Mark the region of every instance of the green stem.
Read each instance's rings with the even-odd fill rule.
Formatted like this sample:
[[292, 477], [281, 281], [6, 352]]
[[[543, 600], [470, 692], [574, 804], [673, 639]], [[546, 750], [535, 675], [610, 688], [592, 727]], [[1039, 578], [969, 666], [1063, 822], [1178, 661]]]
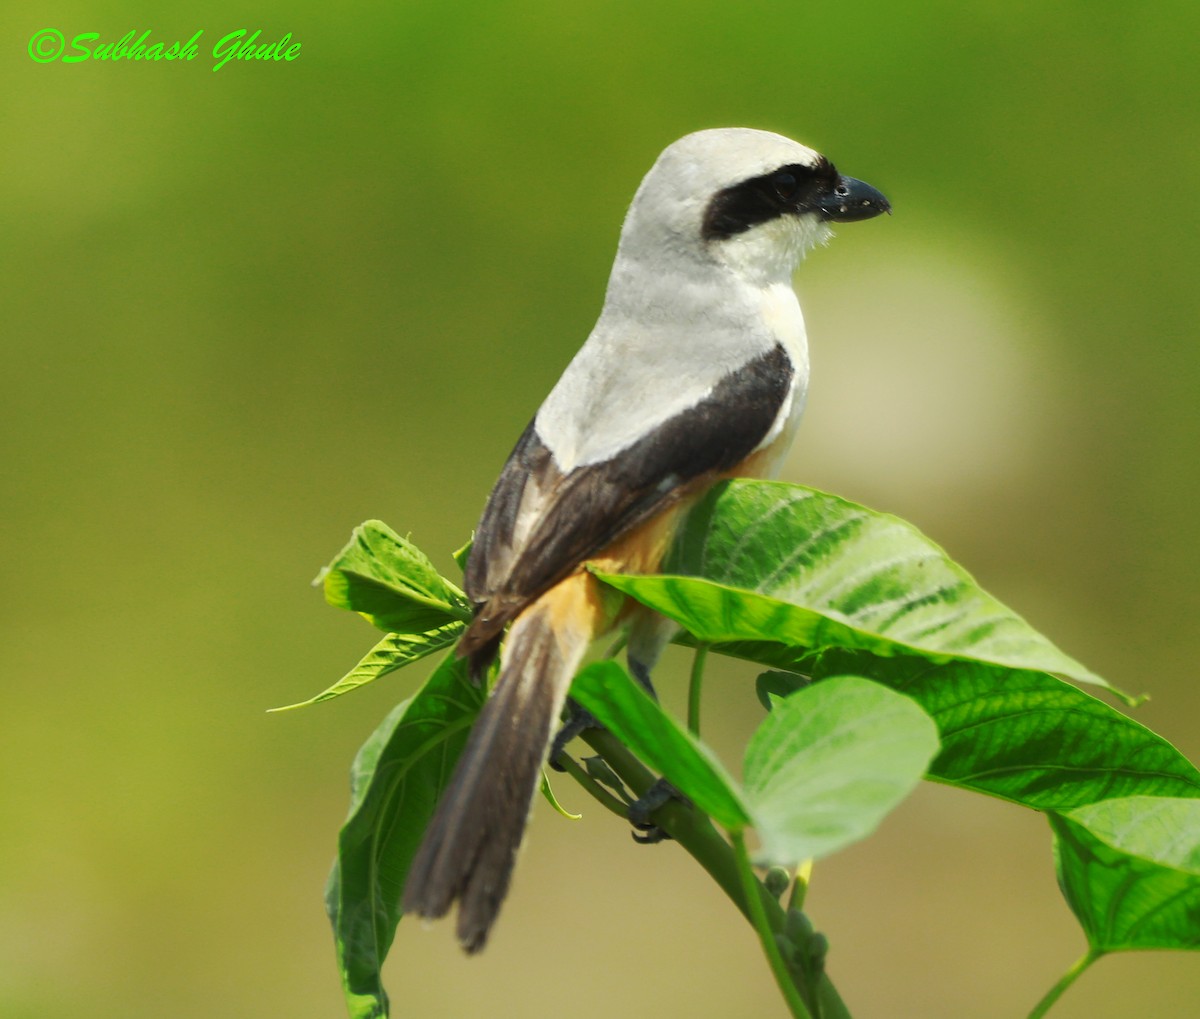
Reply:
[[[729, 843], [720, 835], [707, 816], [682, 802], [671, 800], [654, 813], [654, 821], [665, 831], [706, 870], [748, 920], [752, 918]], [[636, 796], [641, 796], [652, 786], [656, 778], [631, 752], [610, 733], [604, 730], [587, 730], [580, 737], [602, 756], [617, 775]], [[760, 895], [769, 911], [774, 910], [773, 919], [782, 930], [783, 911], [778, 902], [760, 885]]]
[[[677, 842], [699, 862], [744, 914], [750, 917], [728, 843], [718, 833], [706, 816], [676, 801], [669, 801], [655, 813], [655, 821]], [[606, 730], [587, 730], [580, 737], [604, 758], [612, 769], [636, 796], [644, 795], [655, 781], [655, 776], [621, 743]], [[627, 811], [621, 815], [627, 817]]]
[[564, 752], [557, 761], [564, 771], [572, 777], [595, 799], [603, 806], [611, 812], [624, 819], [628, 818], [628, 806], [622, 801], [594, 780], [581, 765]]
[[775, 979], [794, 1019], [811, 1019], [811, 1015], [804, 1003], [783, 958], [773, 929], [762, 905], [761, 898], [755, 891], [759, 883], [754, 873], [745, 845], [744, 835], [740, 832], [732, 832], [731, 837], [735, 856], [744, 892], [749, 903], [752, 921], [757, 931]]
[[605, 653], [603, 657], [607, 659], [615, 658], [627, 646], [628, 640], [628, 631], [622, 633], [609, 649]]
[[[782, 906], [750, 872], [748, 883], [729, 842], [720, 834], [706, 815], [687, 804], [672, 799], [655, 812], [653, 819], [682, 848], [700, 864], [753, 926], [761, 931], [764, 918], [768, 930], [783, 930], [786, 918]], [[643, 795], [655, 781], [655, 776], [612, 734], [604, 730], [588, 730], [581, 736], [609, 765], [621, 780], [638, 796]], [[840, 1002], [836, 991], [826, 976], [822, 974], [819, 987], [810, 991], [789, 981], [803, 1008], [803, 996], [820, 996]], [[794, 1015], [810, 1018], [811, 1012], [792, 1010]]]
[[688, 728], [692, 734], [698, 736], [700, 731], [701, 691], [702, 686], [703, 672], [708, 652], [708, 646], [704, 644], [697, 644], [694, 655], [689, 686], [688, 709]]
[[1064, 974], [1039, 1002], [1029, 1014], [1028, 1019], [1042, 1019], [1061, 996], [1091, 965], [1105, 953], [1100, 950], [1092, 948], [1071, 967]]
[[799, 865], [796, 870], [788, 908], [802, 913], [813, 868], [813, 859], [808, 859]]
[[799, 913], [804, 912], [804, 899], [809, 895], [809, 883], [812, 879], [812, 859], [806, 859], [796, 870], [796, 876], [792, 882], [792, 894], [787, 897], [787, 911], [795, 910]]

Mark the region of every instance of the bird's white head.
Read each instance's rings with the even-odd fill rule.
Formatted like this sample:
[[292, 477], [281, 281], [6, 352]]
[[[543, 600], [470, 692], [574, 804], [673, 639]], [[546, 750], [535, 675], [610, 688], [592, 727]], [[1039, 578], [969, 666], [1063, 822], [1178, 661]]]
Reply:
[[831, 236], [831, 223], [866, 219], [891, 210], [887, 199], [872, 186], [840, 174], [826, 156], [776, 133], [743, 128], [708, 129], [687, 135], [666, 148], [645, 177], [634, 198], [623, 227], [618, 258], [686, 270], [721, 269], [758, 285], [787, 279], [810, 248]]

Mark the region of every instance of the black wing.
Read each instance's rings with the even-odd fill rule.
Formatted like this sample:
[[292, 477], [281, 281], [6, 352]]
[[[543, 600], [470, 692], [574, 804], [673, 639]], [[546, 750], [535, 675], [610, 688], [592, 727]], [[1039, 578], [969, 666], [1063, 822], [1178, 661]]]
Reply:
[[[562, 475], [532, 422], [522, 435], [493, 490], [478, 527], [466, 571], [466, 592], [478, 607], [478, 615], [464, 637], [459, 653], [490, 657], [504, 626], [530, 603], [589, 558], [675, 500], [689, 481], [730, 470], [755, 450], [774, 423], [791, 390], [794, 368], [784, 348], [778, 345], [721, 380], [705, 398], [606, 461], [585, 465]], [[540, 509], [535, 520], [518, 533], [522, 504]]]

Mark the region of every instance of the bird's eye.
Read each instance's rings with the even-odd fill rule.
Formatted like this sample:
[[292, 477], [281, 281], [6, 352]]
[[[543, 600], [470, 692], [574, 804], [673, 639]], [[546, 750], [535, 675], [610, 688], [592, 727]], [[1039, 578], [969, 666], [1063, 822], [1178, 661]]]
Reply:
[[843, 198], [848, 196], [850, 192], [849, 186], [844, 183], [839, 183], [834, 189], [835, 196]]
[[795, 176], [789, 172], [778, 172], [771, 177], [773, 187], [778, 197], [786, 202], [795, 197], [798, 187], [798, 182]]

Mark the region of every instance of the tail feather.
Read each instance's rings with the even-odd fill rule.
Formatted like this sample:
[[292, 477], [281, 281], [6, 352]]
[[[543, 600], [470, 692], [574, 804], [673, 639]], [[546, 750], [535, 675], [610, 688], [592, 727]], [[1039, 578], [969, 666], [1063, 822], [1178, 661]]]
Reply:
[[536, 605], [516, 620], [504, 651], [499, 679], [477, 722], [410, 869], [403, 900], [404, 911], [429, 918], [443, 917], [458, 899], [457, 936], [466, 951], [474, 953], [483, 947], [506, 893], [553, 732], [563, 706], [572, 677], [592, 634], [584, 628], [574, 632], [552, 624], [551, 608]]

